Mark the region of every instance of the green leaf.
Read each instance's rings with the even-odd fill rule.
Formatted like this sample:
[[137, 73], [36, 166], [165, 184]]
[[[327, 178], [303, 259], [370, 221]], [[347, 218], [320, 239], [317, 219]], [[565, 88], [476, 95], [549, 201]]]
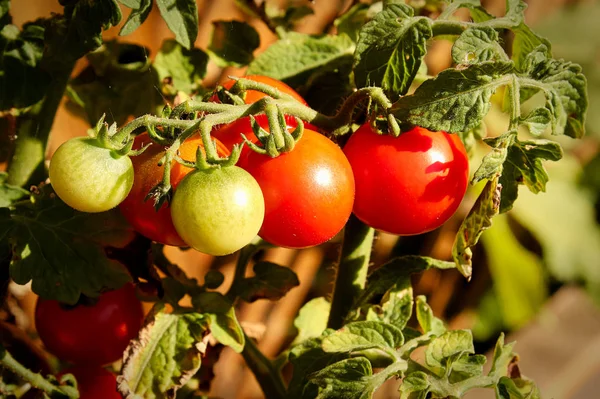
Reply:
[[497, 216], [494, 224], [486, 233], [482, 239], [487, 256], [494, 289], [498, 297], [504, 325], [511, 330], [519, 328], [532, 319], [541, 307], [547, 296], [544, 270], [540, 259], [528, 251], [519, 243], [510, 229], [505, 215]]
[[430, 19], [419, 17], [414, 17], [414, 10], [408, 5], [394, 1], [387, 1], [384, 6], [383, 10], [379, 13], [361, 29], [355, 52], [355, 82], [358, 87], [381, 86], [393, 102], [400, 96], [406, 93], [420, 66], [426, 51], [425, 43], [432, 36]]
[[515, 343], [504, 344], [504, 334], [502, 333], [499, 337], [495, 345], [492, 361], [492, 365], [488, 375], [495, 379], [499, 379], [499, 378], [508, 374], [508, 369], [511, 364], [515, 362], [517, 358], [513, 351]]
[[306, 16], [314, 14], [314, 4], [309, 0], [288, 0], [282, 3], [280, 1], [280, 7], [270, 3], [265, 4], [265, 11], [267, 16], [275, 27], [280, 27], [287, 31], [294, 29], [295, 24]]
[[427, 374], [423, 372], [414, 372], [409, 375], [403, 378], [402, 383], [400, 386], [400, 399], [426, 399], [429, 392], [430, 383], [429, 383]]
[[550, 59], [552, 55], [551, 50], [551, 43], [547, 40], [534, 33], [524, 22], [512, 29], [514, 36], [512, 47], [512, 58], [515, 63], [517, 70], [523, 71], [525, 66], [528, 55], [541, 45], [543, 45], [546, 57]]
[[206, 344], [203, 339], [208, 328], [208, 322], [205, 316], [198, 313], [167, 313], [156, 309], [148, 319], [140, 332], [139, 337], [131, 342], [125, 353], [123, 366], [121, 374], [118, 378], [118, 390], [125, 397], [134, 397], [147, 399], [174, 398], [177, 390], [186, 383], [200, 368], [202, 357], [206, 350]]
[[30, 195], [29, 191], [25, 190], [20, 187], [11, 185], [6, 183], [6, 179], [8, 178], [8, 174], [5, 172], [0, 172], [0, 208], [8, 207], [15, 202], [29, 195]]
[[513, 379], [506, 377], [502, 377], [496, 387], [496, 399], [540, 399], [541, 395], [535, 383], [529, 380], [519, 378]]
[[300, 310], [298, 315], [294, 321], [294, 325], [298, 331], [298, 334], [293, 343], [299, 343], [308, 339], [319, 337], [327, 327], [328, 318], [331, 306], [330, 302], [325, 297], [319, 297], [311, 300], [304, 305]]
[[253, 268], [255, 276], [243, 279], [240, 283], [238, 295], [246, 302], [253, 302], [259, 299], [277, 300], [281, 298], [291, 289], [299, 285], [299, 281], [296, 274], [288, 267], [284, 267], [267, 261], [263, 261], [255, 264]]
[[470, 354], [474, 353], [473, 338], [470, 330], [454, 330], [450, 331], [447, 331], [432, 341], [427, 348], [425, 355], [425, 360], [427, 365], [435, 369], [446, 369], [448, 358], [453, 357], [457, 355]]
[[158, 84], [156, 75], [151, 67], [148, 49], [135, 45], [111, 41], [104, 44], [102, 48], [95, 52], [88, 55], [89, 66], [70, 82], [67, 93], [70, 101], [67, 105], [72, 112], [79, 113], [83, 111], [89, 124], [94, 125], [104, 114], [108, 123], [115, 122], [120, 125], [124, 123], [130, 118], [153, 112], [162, 105], [163, 100], [156, 88]]
[[430, 333], [436, 336], [443, 334], [446, 330], [446, 329], [442, 320], [434, 316], [433, 312], [427, 303], [425, 297], [421, 295], [416, 298], [416, 313], [417, 319], [421, 328], [425, 334]]
[[250, 65], [247, 74], [260, 74], [281, 80], [289, 79], [325, 66], [341, 57], [351, 55], [354, 50], [354, 43], [345, 35], [339, 36], [325, 35], [315, 36], [293, 32], [289, 32], [286, 36], [275, 43], [257, 57]]
[[551, 123], [552, 133], [556, 135], [564, 134], [574, 138], [580, 138], [584, 135], [585, 118], [588, 106], [587, 91], [587, 82], [580, 66], [569, 61], [549, 59], [547, 57], [547, 48], [542, 45], [530, 52], [524, 61], [524, 69], [529, 76], [539, 82], [539, 86], [533, 86], [542, 90], [546, 98], [546, 106], [552, 114]]
[[466, 8], [470, 11], [471, 17], [475, 22], [482, 22], [494, 19], [494, 17], [485, 10], [482, 6], [480, 0], [453, 0], [447, 6], [445, 10], [439, 15], [438, 19], [441, 20], [450, 19], [457, 10], [461, 8]]
[[168, 27], [175, 35], [176, 40], [183, 46], [188, 49], [192, 48], [198, 34], [198, 12], [196, 0], [156, 0], [157, 5], [161, 15], [165, 21]]
[[475, 184], [485, 179], [492, 179], [497, 176], [501, 175], [503, 166], [508, 154], [508, 148], [512, 143], [516, 136], [516, 132], [510, 131], [494, 139], [484, 139], [484, 141], [492, 146], [492, 151], [486, 154], [474, 175], [471, 183]]
[[493, 28], [487, 27], [474, 27], [466, 30], [460, 35], [454, 43], [452, 49], [452, 57], [455, 63], [460, 64], [473, 64], [488, 61], [498, 61], [507, 60], [508, 57], [498, 42], [498, 34]]
[[367, 391], [365, 377], [369, 377], [373, 374], [370, 362], [366, 358], [358, 357], [344, 360], [331, 365], [311, 375], [310, 381], [321, 388], [317, 399], [325, 399], [329, 398], [334, 399], [342, 398], [349, 399], [358, 398], [356, 399], [370, 398], [374, 390]]
[[470, 354], [461, 356], [451, 364], [451, 373], [448, 380], [452, 383], [456, 383], [474, 377], [483, 375], [483, 367], [485, 364], [487, 359], [485, 355], [475, 355]]
[[156, 71], [158, 80], [162, 86], [162, 92], [170, 96], [174, 96], [180, 91], [188, 95], [198, 92], [202, 87], [202, 80], [205, 76], [207, 71], [208, 57], [202, 50], [197, 48], [187, 49], [182, 46], [173, 40], [165, 40], [155, 58], [153, 66]]
[[123, 36], [128, 35], [134, 32], [137, 28], [143, 24], [149, 15], [152, 9], [152, 0], [138, 0], [129, 2], [121, 0], [121, 3], [132, 9], [132, 10], [128, 18], [121, 28], [119, 35]]
[[404, 338], [401, 330], [393, 325], [375, 321], [360, 321], [347, 324], [339, 330], [325, 337], [322, 342], [322, 347], [325, 352], [354, 352], [372, 348], [389, 349], [393, 350], [401, 346], [404, 342]]
[[235, 352], [239, 353], [243, 350], [245, 343], [245, 338], [244, 333], [236, 317], [233, 305], [226, 297], [217, 292], [204, 292], [191, 298], [195, 308], [200, 310], [210, 319], [210, 327], [211, 333], [216, 340], [222, 344], [231, 347]]
[[385, 294], [379, 305], [370, 306], [367, 311], [366, 320], [375, 320], [391, 324], [399, 328], [404, 328], [412, 314], [413, 302], [413, 291], [409, 280], [403, 280], [399, 282]]
[[483, 118], [491, 108], [490, 99], [498, 87], [509, 82], [514, 65], [510, 62], [485, 62], [459, 69], [448, 69], [441, 72], [436, 78], [425, 81], [412, 95], [404, 96], [397, 101], [392, 108], [393, 114], [402, 122], [425, 127], [431, 130], [439, 131], [458, 132], [471, 130], [480, 125]]
[[502, 175], [499, 181], [503, 188], [500, 206], [500, 212], [503, 213], [511, 209], [517, 197], [517, 188], [519, 184], [524, 184], [534, 193], [542, 192], [546, 190], [546, 184], [549, 178], [541, 160], [546, 160], [557, 161], [561, 159], [563, 154], [561, 147], [558, 143], [546, 140], [536, 140], [524, 141], [514, 140], [512, 145], [508, 149], [508, 153], [504, 165]]
[[482, 233], [492, 225], [492, 218], [498, 214], [501, 200], [501, 191], [504, 188], [498, 184], [499, 179], [496, 177], [487, 182], [481, 193], [467, 216], [461, 225], [455, 239], [452, 251], [452, 256], [457, 268], [469, 280], [472, 273], [472, 248], [477, 244]]
[[98, 296], [103, 289], [116, 289], [132, 279], [126, 269], [117, 261], [107, 258], [106, 251], [108, 247], [123, 248], [135, 235], [118, 210], [94, 214], [78, 212], [66, 205], [46, 187], [41, 194], [32, 197], [31, 202], [22, 202], [13, 209], [0, 208], [0, 241], [8, 240], [11, 244], [13, 255], [10, 267], [11, 277], [19, 284], [25, 284], [32, 279], [32, 290], [43, 298], [53, 299], [70, 304], [76, 303], [81, 294], [92, 297]]
[[15, 25], [5, 25], [0, 31], [0, 45], [2, 49], [0, 53], [0, 64], [3, 68], [0, 72], [0, 110], [6, 110], [12, 108], [23, 108], [32, 105], [42, 99], [50, 81], [49, 74], [38, 66], [42, 58], [44, 47], [44, 27], [38, 23], [25, 24], [21, 32]]
[[549, 126], [551, 122], [552, 116], [550, 111], [546, 108], [535, 108], [526, 116], [521, 118], [521, 122], [528, 128], [530, 133], [535, 136], [540, 136], [546, 131]]
[[222, 67], [232, 66], [239, 67], [246, 66], [254, 60], [253, 53], [260, 45], [260, 38], [257, 31], [247, 23], [238, 21], [214, 21], [211, 39], [207, 50], [215, 62]]

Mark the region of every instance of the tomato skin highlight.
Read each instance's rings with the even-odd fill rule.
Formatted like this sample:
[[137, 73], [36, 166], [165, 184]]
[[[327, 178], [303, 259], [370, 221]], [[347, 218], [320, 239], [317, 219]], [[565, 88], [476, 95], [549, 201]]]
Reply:
[[77, 137], [67, 141], [58, 148], [50, 161], [49, 174], [52, 185], [55, 192], [63, 202], [75, 209], [83, 212], [94, 213], [107, 211], [117, 206], [127, 196], [133, 184], [134, 175], [132, 163], [128, 156], [116, 156], [113, 151], [100, 147], [96, 139], [88, 137]]
[[[119, 206], [122, 214], [137, 232], [152, 240], [166, 245], [177, 246], [187, 246], [176, 231], [171, 218], [171, 211], [168, 204], [164, 203], [159, 210], [155, 212], [153, 199], [144, 200], [151, 189], [162, 181], [164, 171], [163, 166], [157, 166], [167, 147], [152, 143], [142, 154], [131, 158], [135, 177], [133, 186], [129, 194]], [[195, 161], [196, 153], [198, 147], [204, 148], [200, 136], [194, 136], [185, 141], [179, 148], [179, 154], [184, 160]], [[171, 166], [171, 184], [174, 190], [185, 176], [193, 170], [184, 166], [173, 160]], [[139, 149], [152, 141], [146, 132], [135, 137], [134, 149]], [[217, 153], [223, 157], [230, 155], [226, 147], [217, 140]]]
[[226, 255], [234, 252], [246, 245], [256, 236], [264, 217], [264, 199], [260, 187], [250, 174], [236, 166], [204, 170], [196, 170], [184, 178], [175, 192], [171, 205], [171, 212], [174, 225], [177, 231], [186, 243], [190, 246], [201, 252], [216, 256]]
[[60, 373], [60, 376], [67, 374], [73, 374], [78, 382], [77, 386], [80, 394], [79, 399], [123, 399], [117, 390], [117, 381], [115, 375], [102, 367], [94, 366], [79, 366], [66, 369]]
[[135, 287], [131, 284], [126, 284], [122, 288], [102, 294], [93, 306], [79, 305], [69, 309], [62, 307], [58, 301], [38, 299], [35, 311], [35, 318], [36, 328], [40, 337], [46, 348], [60, 359], [83, 365], [104, 365], [120, 359], [130, 340], [136, 337], [143, 321], [143, 311], [141, 303], [135, 295]]
[[356, 196], [353, 212], [358, 218], [371, 227], [397, 235], [416, 235], [436, 229], [449, 219], [457, 209], [465, 194], [469, 179], [469, 170], [468, 157], [463, 144], [457, 135], [444, 132], [432, 132], [419, 126], [401, 134], [398, 138], [387, 135], [380, 135], [373, 131], [370, 125], [364, 124], [352, 135], [345, 146], [344, 151], [353, 169], [356, 182]]
[[258, 236], [275, 245], [291, 248], [303, 248], [318, 245], [329, 240], [343, 228], [351, 213], [354, 199], [354, 179], [351, 167], [342, 150], [328, 138], [314, 131], [307, 129], [291, 151], [274, 158], [251, 151], [241, 158], [237, 165], [247, 170], [257, 180], [263, 191], [265, 198], [265, 218]]

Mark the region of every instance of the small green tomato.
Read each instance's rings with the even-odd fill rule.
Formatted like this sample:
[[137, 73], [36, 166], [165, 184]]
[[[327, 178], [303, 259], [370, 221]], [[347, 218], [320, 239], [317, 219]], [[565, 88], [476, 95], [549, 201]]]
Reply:
[[128, 156], [120, 156], [113, 151], [100, 146], [96, 139], [87, 137], [77, 137], [69, 140], [61, 145], [54, 154], [50, 163], [49, 174], [53, 189], [56, 193], [65, 203], [73, 208], [83, 212], [95, 213], [110, 210], [121, 203], [132, 188], [134, 177], [134, 172], [131, 160]]
[[171, 212], [173, 223], [177, 232], [186, 243], [198, 251], [216, 256], [226, 255], [234, 252], [246, 245], [257, 235], [263, 221], [265, 208], [263, 194], [256, 180], [247, 172], [236, 166], [204, 170], [197, 170], [187, 175], [180, 183], [175, 191], [171, 204]]

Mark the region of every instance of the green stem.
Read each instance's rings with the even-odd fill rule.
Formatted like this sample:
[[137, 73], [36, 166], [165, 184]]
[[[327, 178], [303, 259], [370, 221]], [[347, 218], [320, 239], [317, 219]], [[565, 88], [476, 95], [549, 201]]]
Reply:
[[245, 277], [246, 269], [248, 264], [251, 259], [261, 248], [265, 248], [268, 244], [261, 239], [257, 238], [252, 242], [241, 249], [237, 261], [232, 284], [226, 295], [226, 296], [230, 301], [234, 302], [237, 297], [239, 285]]
[[330, 314], [327, 327], [335, 329], [341, 328], [346, 317], [351, 309], [352, 305], [365, 286], [374, 235], [374, 230], [360, 221], [352, 214], [345, 228], [343, 242], [334, 288]]
[[286, 388], [284, 384], [279, 371], [272, 362], [272, 361], [265, 357], [252, 340], [252, 339], [245, 334], [245, 344], [242, 355], [248, 366], [255, 376], [264, 394], [267, 399], [282, 399], [287, 397]]
[[48, 381], [40, 374], [31, 371], [22, 365], [15, 359], [14, 359], [10, 353], [3, 348], [0, 349], [3, 353], [2, 359], [0, 359], [0, 365], [8, 369], [36, 388], [42, 390], [50, 396], [54, 398], [64, 397], [65, 398], [77, 398], [80, 397], [76, 388], [67, 386], [59, 388]]
[[432, 23], [432, 30], [433, 36], [444, 36], [448, 35], [455, 36], [459, 35], [471, 25], [470, 23], [462, 21], [437, 20]]
[[44, 98], [27, 112], [18, 117], [18, 130], [14, 153], [8, 167], [8, 175], [7, 183], [13, 185], [24, 187], [25, 186], [36, 185], [45, 180], [46, 176], [44, 163], [47, 144], [56, 113], [68, 83], [74, 64], [66, 68], [56, 71], [53, 76]]

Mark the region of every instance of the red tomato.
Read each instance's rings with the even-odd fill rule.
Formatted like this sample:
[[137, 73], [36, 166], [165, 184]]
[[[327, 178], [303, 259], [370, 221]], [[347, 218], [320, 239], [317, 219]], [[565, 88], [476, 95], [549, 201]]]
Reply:
[[135, 287], [131, 284], [126, 284], [122, 288], [102, 294], [93, 306], [79, 305], [72, 308], [65, 308], [57, 301], [39, 299], [36, 306], [35, 315], [36, 328], [40, 337], [46, 348], [60, 359], [83, 365], [101, 365], [113, 362], [121, 358], [124, 351], [131, 339], [137, 336], [143, 320], [143, 312], [141, 303], [135, 295]]
[[[306, 101], [293, 89], [286, 84], [276, 79], [261, 75], [248, 75], [243, 78], [257, 82], [266, 84], [275, 88], [282, 92], [290, 95], [303, 104], [307, 105]], [[254, 90], [246, 90], [244, 100], [246, 104], [251, 104], [266, 96], [264, 93]], [[228, 90], [232, 88], [236, 81], [232, 79], [227, 79], [220, 85]], [[215, 94], [211, 99], [211, 101], [219, 101]]]
[[117, 392], [117, 383], [115, 375], [102, 367], [94, 366], [90, 367], [86, 366], [80, 366], [64, 370], [60, 375], [68, 374], [69, 373], [74, 375], [77, 381], [80, 399], [122, 399], [121, 395]]
[[[167, 148], [154, 144], [138, 156], [131, 157], [134, 170], [134, 181], [132, 189], [126, 198], [120, 205], [121, 212], [136, 231], [154, 241], [173, 246], [188, 246], [177, 233], [173, 225], [169, 206], [165, 203], [157, 212], [154, 208], [154, 199], [145, 200], [148, 193], [152, 188], [162, 181], [164, 169], [158, 163]], [[198, 135], [185, 141], [181, 146], [179, 151], [182, 158], [193, 162], [196, 158], [197, 147], [203, 147], [202, 140]], [[186, 167], [173, 160], [171, 168], [171, 185], [175, 189], [179, 183], [192, 169]], [[147, 132], [135, 137], [134, 149], [138, 149], [151, 142]], [[217, 141], [217, 151], [220, 156], [226, 156], [230, 153], [221, 142]]]
[[248, 171], [258, 182], [263, 192], [265, 200], [265, 216], [259, 236], [275, 245], [291, 248], [302, 248], [320, 244], [330, 239], [343, 228], [351, 213], [354, 197], [354, 179], [351, 167], [341, 149], [329, 139], [314, 131], [307, 129], [292, 151], [274, 158], [251, 151], [241, 158], [238, 165]]
[[357, 217], [368, 225], [380, 230], [399, 235], [413, 235], [428, 232], [442, 225], [457, 209], [466, 191], [469, 175], [468, 158], [463, 144], [457, 135], [444, 132], [432, 132], [418, 126], [402, 134], [397, 138], [387, 135], [380, 135], [373, 131], [369, 124], [364, 124], [350, 138], [343, 150], [352, 166], [356, 182], [356, 197], [353, 211]]

